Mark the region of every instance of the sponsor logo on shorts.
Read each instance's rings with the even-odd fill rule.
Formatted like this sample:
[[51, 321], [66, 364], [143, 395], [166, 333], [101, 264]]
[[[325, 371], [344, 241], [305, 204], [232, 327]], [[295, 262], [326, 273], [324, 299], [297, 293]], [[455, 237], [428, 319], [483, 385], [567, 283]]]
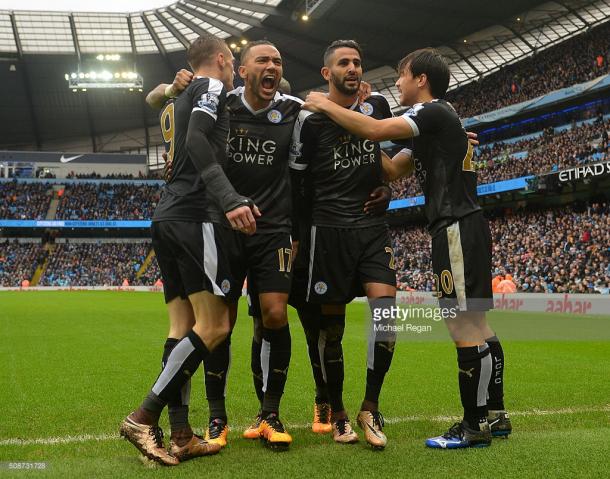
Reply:
[[274, 110], [269, 111], [268, 115], [267, 116], [269, 121], [273, 123], [279, 123], [282, 119], [282, 115], [279, 111], [274, 109]]
[[326, 293], [328, 288], [326, 283], [321, 281], [318, 281], [314, 286], [314, 290], [317, 294], [322, 295]]
[[221, 289], [224, 294], [230, 293], [229, 292], [231, 288], [230, 282], [228, 279], [224, 279], [221, 283]]

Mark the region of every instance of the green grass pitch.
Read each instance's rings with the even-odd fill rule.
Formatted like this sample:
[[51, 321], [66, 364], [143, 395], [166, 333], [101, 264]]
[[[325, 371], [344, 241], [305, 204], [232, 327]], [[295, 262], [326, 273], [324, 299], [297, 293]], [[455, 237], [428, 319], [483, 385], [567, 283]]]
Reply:
[[[175, 468], [146, 467], [139, 461], [137, 450], [117, 436], [119, 421], [140, 403], [157, 376], [167, 324], [162, 295], [151, 293], [106, 292], [1, 292], [0, 301], [0, 476], [7, 477], [293, 477], [607, 477], [610, 453], [610, 317], [559, 316], [548, 314], [492, 312], [489, 319], [503, 341], [506, 357], [506, 402], [513, 419], [514, 433], [509, 440], [495, 440], [491, 448], [459, 451], [427, 450], [422, 443], [427, 436], [441, 434], [460, 412], [454, 349], [440, 323], [434, 336], [421, 335], [399, 342], [381, 399], [389, 443], [384, 452], [372, 452], [363, 442], [350, 446], [335, 445], [330, 437], [314, 435], [308, 428], [312, 415], [313, 385], [302, 328], [292, 309], [290, 313], [293, 342], [292, 361], [281, 414], [294, 440], [290, 451], [278, 454], [240, 437], [242, 427], [249, 423], [257, 408], [249, 367], [252, 324], [242, 304], [232, 343], [233, 353], [227, 400], [231, 430], [228, 447], [217, 456], [190, 461]], [[344, 343], [346, 370], [345, 403], [354, 420], [363, 394], [366, 361], [365, 304], [352, 304], [348, 310], [348, 323]], [[194, 376], [191, 400], [191, 423], [200, 430], [208, 417], [201, 372]], [[9, 470], [9, 462], [46, 463], [46, 470]]]

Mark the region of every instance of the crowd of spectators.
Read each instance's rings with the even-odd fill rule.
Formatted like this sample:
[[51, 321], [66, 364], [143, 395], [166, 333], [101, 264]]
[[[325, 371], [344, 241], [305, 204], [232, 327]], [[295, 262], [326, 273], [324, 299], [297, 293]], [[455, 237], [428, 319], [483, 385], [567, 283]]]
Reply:
[[5, 287], [17, 287], [21, 286], [23, 281], [29, 281], [31, 280], [38, 265], [43, 263], [46, 256], [46, 252], [42, 247], [40, 243], [19, 243], [15, 240], [0, 242], [0, 286]]
[[[511, 275], [519, 292], [562, 293], [597, 293], [608, 294], [610, 289], [610, 202], [582, 206], [577, 204], [549, 209], [509, 211], [490, 219], [493, 243], [492, 276]], [[57, 244], [50, 256], [39, 286], [120, 286], [124, 284], [151, 286], [157, 284], [160, 277], [159, 267], [154, 257], [139, 279], [137, 275], [150, 250], [150, 243], [67, 243]], [[430, 237], [424, 226], [392, 227], [392, 236], [396, 257], [398, 287], [402, 290], [433, 291], [434, 287], [431, 265]], [[44, 263], [47, 253], [40, 244], [19, 244], [15, 241], [0, 243], [0, 286], [19, 286], [23, 280], [31, 280], [37, 265]]]
[[[521, 211], [502, 215], [490, 221], [493, 243], [492, 263], [494, 276], [510, 274], [520, 292], [562, 293], [597, 293], [608, 294], [610, 286], [610, 203], [594, 203], [586, 207], [571, 206], [535, 211]], [[434, 285], [431, 268], [430, 247], [430, 237], [424, 227], [392, 228], [397, 268], [398, 287], [405, 290], [433, 291]]]
[[144, 243], [64, 243], [57, 245], [50, 257], [44, 273], [39, 282], [39, 286], [121, 286], [125, 280], [131, 285], [135, 284], [136, 276], [150, 249], [150, 244]]
[[48, 183], [18, 183], [15, 181], [0, 182], [0, 219], [27, 220], [44, 220], [48, 210], [52, 195], [51, 188]]
[[155, 255], [151, 260], [146, 269], [139, 278], [135, 278], [133, 285], [146, 286], [153, 286], [157, 284], [161, 277], [161, 273]]
[[160, 195], [160, 185], [113, 184], [107, 183], [85, 183], [79, 184], [75, 183], [66, 186], [61, 197], [56, 214], [56, 219], [71, 220], [147, 220], [151, 218]]
[[[477, 149], [475, 159], [478, 184], [485, 184], [529, 175], [545, 173], [583, 164], [606, 160], [610, 158], [610, 146], [608, 140], [608, 130], [610, 130], [610, 120], [599, 119], [594, 122], [585, 123], [556, 133], [552, 128], [545, 130], [542, 135], [512, 143], [496, 142], [489, 146], [483, 145]], [[411, 197], [423, 194], [421, 188], [415, 177], [411, 176], [392, 183], [393, 198]]]
[[454, 106], [460, 117], [467, 118], [531, 99], [549, 92], [593, 79], [609, 72], [610, 54], [610, 46], [608, 39], [610, 32], [610, 22], [544, 50], [522, 61], [504, 67], [495, 73], [448, 93], [447, 98]]

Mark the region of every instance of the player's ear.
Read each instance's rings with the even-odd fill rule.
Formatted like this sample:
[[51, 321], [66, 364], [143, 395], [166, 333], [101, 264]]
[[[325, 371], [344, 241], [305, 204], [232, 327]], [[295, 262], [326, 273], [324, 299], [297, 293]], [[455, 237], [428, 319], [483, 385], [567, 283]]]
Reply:
[[223, 52], [218, 52], [216, 55], [216, 62], [219, 67], [222, 70], [224, 68], [226, 61], [226, 60], [225, 56]]
[[326, 81], [329, 81], [331, 77], [330, 69], [326, 66], [325, 66], [321, 68], [321, 73], [323, 77]]
[[417, 86], [421, 88], [425, 87], [428, 83], [427, 78], [427, 74], [423, 73], [420, 75], [419, 76], [417, 82]]
[[238, 73], [239, 75], [242, 79], [246, 79], [247, 74], [246, 73], [246, 68], [242, 65], [241, 64], [238, 68]]

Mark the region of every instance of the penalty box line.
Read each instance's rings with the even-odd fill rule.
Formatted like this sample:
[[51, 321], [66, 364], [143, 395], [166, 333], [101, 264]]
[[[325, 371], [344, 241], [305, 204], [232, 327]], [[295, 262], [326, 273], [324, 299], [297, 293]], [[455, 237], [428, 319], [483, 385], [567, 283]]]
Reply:
[[[120, 438], [118, 434], [81, 434], [81, 435], [27, 439], [15, 438], [0, 439], [0, 446], [56, 445], [92, 442], [98, 442], [116, 440]], [[554, 416], [602, 412], [610, 412], [610, 404], [599, 407], [571, 408], [566, 408], [550, 410], [537, 409], [509, 412], [510, 416], [517, 417]], [[384, 419], [387, 424], [396, 424], [425, 421], [444, 422], [458, 421], [462, 418], [458, 416], [435, 416], [431, 417], [421, 416], [402, 416], [400, 417], [388, 418]], [[287, 429], [310, 429], [311, 423], [305, 424], [286, 424]], [[232, 425], [232, 428], [238, 430], [245, 429], [248, 425]]]

